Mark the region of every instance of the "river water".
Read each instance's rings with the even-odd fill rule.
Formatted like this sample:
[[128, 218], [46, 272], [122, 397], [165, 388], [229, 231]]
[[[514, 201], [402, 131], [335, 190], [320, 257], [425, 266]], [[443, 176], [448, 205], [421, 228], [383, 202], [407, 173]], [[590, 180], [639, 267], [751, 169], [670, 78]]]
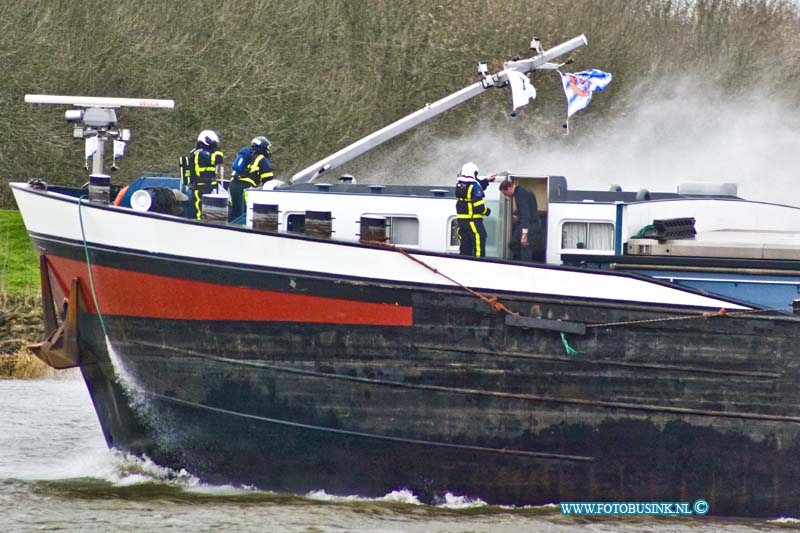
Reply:
[[454, 497], [437, 506], [421, 505], [412, 494], [397, 491], [377, 500], [351, 496], [332, 496], [320, 491], [305, 495], [284, 495], [238, 487], [205, 485], [188, 473], [171, 471], [144, 460], [107, 450], [87, 392], [79, 375], [73, 372], [60, 379], [30, 381], [0, 380], [0, 531], [204, 531], [217, 530], [267, 532], [525, 532], [610, 531], [691, 532], [695, 533], [800, 530], [800, 521], [787, 517], [774, 520], [722, 519], [712, 517], [670, 518], [636, 517], [587, 518], [562, 516], [557, 506], [516, 509], [506, 509]]

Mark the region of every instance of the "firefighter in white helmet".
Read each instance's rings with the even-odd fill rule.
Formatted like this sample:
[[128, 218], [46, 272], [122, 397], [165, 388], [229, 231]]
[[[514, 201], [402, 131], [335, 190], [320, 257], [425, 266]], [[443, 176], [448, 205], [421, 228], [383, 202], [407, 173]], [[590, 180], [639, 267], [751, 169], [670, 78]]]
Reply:
[[460, 241], [460, 254], [477, 257], [484, 257], [486, 253], [486, 232], [483, 222], [483, 218], [490, 215], [490, 210], [485, 204], [485, 191], [495, 178], [494, 174], [482, 179], [478, 179], [478, 168], [473, 162], [463, 164], [459, 172], [456, 187], [456, 196], [457, 200], [456, 207]]
[[179, 161], [181, 173], [182, 184], [190, 196], [190, 217], [200, 220], [202, 196], [213, 192], [217, 186], [217, 168], [223, 164], [223, 154], [220, 148], [220, 141], [219, 136], [214, 130], [203, 130], [198, 137], [196, 146], [188, 155], [181, 157]]

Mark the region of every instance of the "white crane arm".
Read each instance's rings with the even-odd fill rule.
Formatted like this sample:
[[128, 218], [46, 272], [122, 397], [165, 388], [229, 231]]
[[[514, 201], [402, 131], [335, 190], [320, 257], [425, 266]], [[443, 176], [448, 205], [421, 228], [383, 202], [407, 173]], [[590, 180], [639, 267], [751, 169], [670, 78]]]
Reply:
[[328, 156], [293, 175], [291, 182], [298, 183], [313, 181], [324, 173], [343, 164], [360, 155], [458, 105], [495, 86], [502, 86], [508, 83], [508, 71], [513, 70], [526, 73], [540, 69], [554, 69], [560, 67], [550, 61], [587, 44], [587, 39], [583, 34], [545, 51], [538, 50], [538, 39], [534, 38], [532, 50], [537, 43], [537, 55], [529, 59], [508, 61], [504, 63], [504, 70], [494, 75], [488, 75], [484, 64], [479, 64], [479, 71], [482, 75], [483, 79], [433, 103], [427, 104], [422, 108]]

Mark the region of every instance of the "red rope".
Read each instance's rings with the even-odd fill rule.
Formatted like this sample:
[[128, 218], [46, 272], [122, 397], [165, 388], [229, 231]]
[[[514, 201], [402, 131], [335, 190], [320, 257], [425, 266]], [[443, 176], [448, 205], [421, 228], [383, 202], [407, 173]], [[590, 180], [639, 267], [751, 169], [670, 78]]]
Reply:
[[515, 316], [519, 316], [519, 313], [514, 312], [509, 309], [495, 297], [488, 297], [464, 285], [453, 279], [421, 260], [411, 255], [408, 251], [393, 244], [377, 241], [361, 241], [367, 244], [377, 245], [400, 253], [438, 275], [444, 278], [463, 289], [469, 293], [490, 305], [494, 311], [504, 313]]

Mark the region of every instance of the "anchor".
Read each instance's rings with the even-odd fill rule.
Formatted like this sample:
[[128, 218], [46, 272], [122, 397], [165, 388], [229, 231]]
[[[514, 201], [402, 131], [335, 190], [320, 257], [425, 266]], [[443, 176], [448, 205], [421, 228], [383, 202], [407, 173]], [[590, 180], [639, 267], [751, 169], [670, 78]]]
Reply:
[[79, 317], [86, 314], [84, 294], [80, 279], [76, 277], [71, 281], [66, 310], [60, 323], [57, 315], [50, 278], [50, 271], [46, 255], [41, 253], [40, 258], [41, 290], [44, 316], [45, 336], [41, 342], [28, 347], [39, 359], [55, 369], [67, 369], [97, 363], [97, 357], [80, 342], [79, 323]]

